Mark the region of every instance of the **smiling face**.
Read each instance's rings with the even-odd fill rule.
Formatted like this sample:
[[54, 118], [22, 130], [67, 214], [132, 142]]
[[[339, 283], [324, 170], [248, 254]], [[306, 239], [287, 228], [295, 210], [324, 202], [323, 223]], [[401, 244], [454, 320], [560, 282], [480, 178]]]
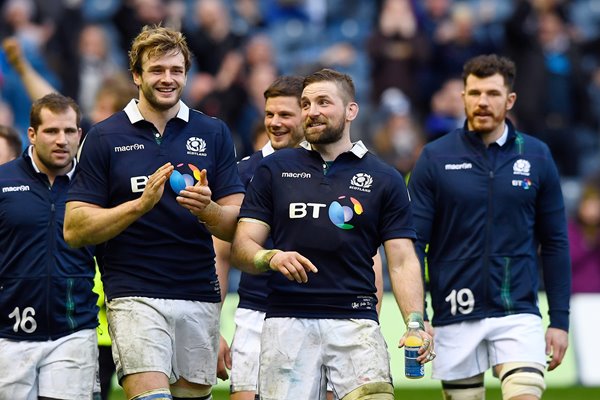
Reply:
[[179, 52], [172, 52], [157, 57], [149, 58], [145, 55], [143, 56], [142, 69], [141, 74], [134, 72], [133, 75], [134, 83], [139, 87], [140, 97], [140, 102], [146, 103], [152, 108], [158, 111], [167, 111], [176, 106], [180, 98], [186, 82], [186, 77], [185, 62], [183, 54]]
[[307, 141], [312, 144], [328, 144], [337, 142], [342, 138], [346, 127], [347, 107], [335, 82], [329, 81], [322, 81], [310, 84], [304, 88], [301, 101], [302, 109], [302, 116], [305, 136]]
[[296, 97], [290, 96], [278, 96], [266, 98], [264, 124], [273, 149], [278, 150], [284, 148], [289, 148], [296, 147], [304, 138], [304, 132], [302, 126], [301, 108]]
[[33, 157], [38, 168], [48, 176], [52, 182], [55, 176], [66, 174], [71, 169], [73, 160], [76, 154], [81, 136], [81, 130], [77, 125], [77, 114], [71, 107], [63, 111], [55, 113], [46, 108], [40, 109], [40, 118], [41, 124], [35, 129], [31, 127], [28, 130], [28, 135], [30, 142], [33, 146]]
[[516, 94], [509, 91], [505, 84], [504, 79], [499, 73], [487, 77], [481, 78], [471, 74], [467, 77], [463, 94], [463, 98], [467, 120], [468, 129], [480, 133], [484, 135], [501, 137], [504, 127], [504, 121], [509, 110], [512, 109], [516, 99]]

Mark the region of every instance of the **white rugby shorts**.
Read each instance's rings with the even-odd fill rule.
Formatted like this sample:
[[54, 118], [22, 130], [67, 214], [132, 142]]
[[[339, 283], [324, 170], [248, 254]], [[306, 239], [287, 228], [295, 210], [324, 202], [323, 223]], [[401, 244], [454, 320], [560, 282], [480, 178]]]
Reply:
[[434, 343], [437, 356], [432, 363], [432, 378], [443, 380], [454, 380], [467, 378], [480, 374], [494, 366], [508, 362], [530, 362], [539, 364], [545, 368], [546, 363], [545, 346], [545, 337], [541, 318], [533, 314], [517, 314], [501, 317], [467, 321], [443, 326], [435, 327]]
[[264, 312], [242, 308], [238, 308], [235, 312], [234, 320], [236, 325], [234, 336], [230, 347], [232, 360], [232, 367], [230, 373], [231, 393], [246, 391], [256, 392], [258, 381], [261, 334], [265, 316]]
[[0, 338], [0, 399], [36, 400], [40, 397], [57, 398], [68, 400], [92, 400], [98, 362], [97, 334], [95, 329], [84, 329], [55, 340], [41, 341], [22, 341]]
[[126, 375], [143, 372], [162, 372], [169, 377], [169, 381], [172, 385], [181, 377], [190, 382], [205, 385], [216, 385], [217, 358], [220, 338], [219, 327], [220, 304], [186, 300], [178, 300], [137, 297], [122, 297], [107, 302], [107, 316], [112, 345], [112, 351], [119, 381]]
[[267, 318], [263, 326], [263, 333], [261, 337], [261, 348], [259, 382], [259, 389], [261, 400], [325, 399], [328, 381], [335, 398], [342, 398], [355, 389], [367, 383], [384, 382], [391, 384], [390, 361], [386, 344], [377, 322], [367, 319], [316, 319], [294, 318]]

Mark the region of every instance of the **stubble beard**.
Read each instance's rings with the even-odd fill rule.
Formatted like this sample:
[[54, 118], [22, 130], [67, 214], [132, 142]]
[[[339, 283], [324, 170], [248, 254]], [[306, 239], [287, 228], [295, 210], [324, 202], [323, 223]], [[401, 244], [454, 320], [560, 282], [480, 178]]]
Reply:
[[338, 142], [343, 136], [344, 130], [344, 122], [343, 120], [335, 126], [327, 125], [326, 128], [322, 132], [314, 134], [310, 134], [305, 130], [305, 136], [307, 141], [312, 144], [330, 144]]

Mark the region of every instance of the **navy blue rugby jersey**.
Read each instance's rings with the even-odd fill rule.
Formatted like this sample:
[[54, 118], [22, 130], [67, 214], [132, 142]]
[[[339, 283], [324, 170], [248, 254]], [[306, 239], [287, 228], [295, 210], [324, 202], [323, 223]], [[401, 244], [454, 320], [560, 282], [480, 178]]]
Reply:
[[35, 168], [28, 148], [22, 157], [0, 166], [0, 337], [18, 340], [54, 340], [82, 329], [94, 329], [97, 325], [97, 295], [92, 291], [95, 268], [93, 256], [93, 247], [70, 248], [63, 239], [63, 225], [67, 192], [71, 173], [56, 177], [51, 187], [47, 176]]
[[[550, 326], [567, 330], [569, 325], [570, 263], [566, 218], [559, 176], [548, 146], [539, 140], [516, 130], [507, 119], [507, 137], [504, 145], [492, 144], [487, 148], [477, 134], [466, 130], [466, 125], [426, 145], [412, 172], [409, 185], [418, 237], [417, 252], [422, 259], [429, 243], [427, 257], [434, 315], [432, 321], [434, 325], [446, 325], [461, 321], [523, 313], [539, 314], [537, 294], [540, 287], [538, 273], [540, 258], [549, 305]], [[538, 258], [538, 249], [541, 244], [541, 254]]]
[[279, 150], [260, 163], [249, 186], [239, 217], [261, 220], [270, 226], [274, 247], [286, 251], [296, 251], [310, 259], [320, 271], [315, 274], [309, 273], [309, 283], [302, 284], [290, 281], [279, 273], [272, 274], [269, 280], [270, 293], [268, 298], [267, 317], [331, 318], [366, 318], [377, 320], [375, 279], [372, 260], [382, 242], [397, 238], [416, 238], [407, 190], [400, 173], [368, 151], [361, 142], [356, 142], [351, 151], [341, 154], [324, 172], [325, 164], [319, 153], [310, 149], [309, 143], [303, 142], [302, 148]]
[[[266, 311], [266, 307], [269, 290], [267, 284], [269, 277], [272, 272], [266, 272], [258, 275], [241, 272], [240, 281], [238, 289], [239, 299], [238, 307], [264, 312]], [[269, 141], [262, 149], [243, 159], [238, 164], [238, 169], [243, 185], [247, 187], [252, 178], [257, 167], [261, 160], [275, 151]], [[264, 247], [272, 248], [272, 242], [269, 237]]]
[[190, 109], [181, 101], [178, 115], [167, 123], [161, 140], [152, 124], [144, 120], [137, 107], [137, 103], [132, 100], [124, 110], [97, 124], [90, 130], [82, 146], [79, 165], [67, 201], [82, 201], [110, 208], [141, 196], [149, 176], [168, 161], [176, 167], [172, 177], [166, 184], [162, 198], [151, 211], [141, 217], [120, 234], [103, 244], [102, 269], [104, 288], [108, 299], [127, 296], [134, 296], [220, 302], [220, 291], [214, 266], [214, 251], [210, 232], [186, 209], [175, 202], [177, 181], [195, 185], [199, 170], [206, 169], [213, 200], [244, 191], [236, 167], [234, 147], [229, 129], [222, 121]]

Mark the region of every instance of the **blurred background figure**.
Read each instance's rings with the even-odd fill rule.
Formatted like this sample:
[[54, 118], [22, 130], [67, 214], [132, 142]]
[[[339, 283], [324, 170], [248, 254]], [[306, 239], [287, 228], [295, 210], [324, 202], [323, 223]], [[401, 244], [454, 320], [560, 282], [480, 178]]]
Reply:
[[506, 40], [505, 53], [514, 59], [518, 67], [514, 90], [520, 94], [514, 110], [518, 128], [528, 132], [536, 132], [537, 136], [548, 144], [561, 175], [571, 177], [580, 174], [579, 138], [583, 133], [582, 126], [589, 123], [591, 118], [586, 86], [589, 78], [582, 70], [581, 49], [572, 34], [567, 3], [549, 0], [518, 1], [512, 14], [506, 23]]
[[18, 132], [13, 128], [9, 126], [0, 125], [0, 165], [12, 160], [16, 158], [21, 154], [22, 148], [22, 141], [20, 136]]
[[461, 78], [450, 78], [443, 83], [440, 89], [433, 93], [430, 102], [430, 110], [424, 122], [427, 141], [432, 141], [463, 125], [466, 117], [462, 100], [463, 83]]
[[572, 264], [572, 293], [600, 293], [600, 172], [588, 177], [583, 183], [579, 202], [569, 222], [569, 239]]
[[600, 386], [600, 374], [595, 366], [600, 355], [600, 349], [598, 345], [597, 334], [600, 323], [597, 312], [600, 305], [600, 169], [594, 174], [584, 180], [582, 185], [580, 199], [569, 221], [569, 240], [572, 263], [572, 286], [571, 309], [572, 330], [578, 374], [578, 381], [587, 386]]
[[409, 100], [400, 89], [394, 88], [389, 88], [382, 93], [380, 106], [383, 123], [381, 127], [374, 133], [373, 140], [373, 151], [389, 164], [393, 166], [406, 177], [413, 168], [418, 157], [425, 142], [423, 135], [411, 115], [411, 105]]
[[111, 44], [103, 27], [96, 24], [87, 24], [82, 30], [79, 37], [79, 64], [78, 87], [78, 102], [82, 110], [83, 114], [89, 116], [94, 105], [96, 95], [98, 91], [102, 86], [104, 81], [122, 70], [122, 66], [118, 61], [114, 59]]
[[370, 62], [371, 100], [374, 104], [380, 103], [382, 94], [386, 88], [395, 87], [401, 90], [408, 98], [411, 104], [418, 107], [417, 112], [422, 110], [421, 105], [424, 100], [424, 93], [420, 85], [422, 78], [422, 71], [430, 52], [429, 43], [424, 33], [418, 26], [419, 22], [411, 1], [407, 0], [384, 0], [378, 18], [378, 23], [367, 41], [367, 50]]

